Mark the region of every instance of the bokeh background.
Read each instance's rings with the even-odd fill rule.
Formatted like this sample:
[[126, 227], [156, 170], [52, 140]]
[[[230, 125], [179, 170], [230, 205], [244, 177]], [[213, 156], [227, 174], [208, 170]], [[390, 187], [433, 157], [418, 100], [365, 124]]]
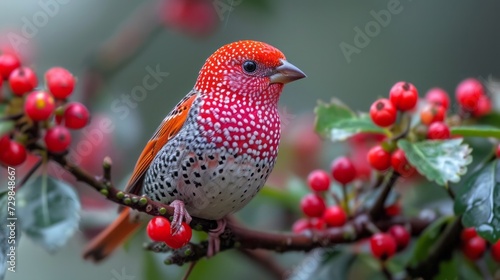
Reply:
[[[394, 82], [404, 80], [414, 83], [422, 94], [431, 87], [440, 86], [452, 93], [457, 83], [468, 76], [487, 80], [500, 75], [499, 1], [364, 1], [237, 0], [189, 0], [133, 1], [65, 0], [13, 1], [1, 0], [0, 5], [0, 41], [4, 47], [14, 47], [22, 53], [25, 64], [33, 66], [39, 75], [52, 66], [64, 66], [79, 78], [75, 99], [88, 103], [93, 115], [93, 123], [78, 141], [91, 141], [92, 130], [100, 119], [110, 118], [117, 128], [92, 145], [92, 152], [75, 155], [82, 165], [99, 174], [99, 163], [104, 155], [111, 155], [115, 163], [113, 178], [117, 182], [125, 180], [144, 144], [167, 113], [192, 87], [200, 67], [208, 56], [221, 45], [241, 39], [253, 39], [267, 42], [281, 49], [290, 61], [307, 73], [308, 78], [287, 86], [281, 100], [281, 111], [285, 117], [285, 134], [278, 167], [270, 184], [279, 188], [293, 181], [300, 182], [311, 167], [326, 167], [341, 147], [323, 143], [312, 133], [313, 110], [318, 100], [340, 99], [356, 110], [367, 111], [374, 98], [386, 95]], [[186, 269], [160, 265], [164, 256], [145, 253], [139, 248], [146, 237], [142, 232], [124, 249], [102, 264], [96, 265], [82, 260], [80, 254], [87, 239], [115, 216], [116, 210], [77, 184], [85, 211], [82, 215], [81, 229], [61, 251], [51, 255], [25, 237], [18, 248], [17, 273], [7, 273], [6, 280], [37, 279], [112, 279], [119, 280], [160, 279], [178, 279]], [[194, 271], [192, 279], [271, 279], [270, 275], [238, 252], [226, 252], [200, 264]], [[239, 215], [245, 223], [263, 229], [285, 229], [291, 225], [282, 219], [283, 206], [264, 196], [256, 199]], [[170, 74], [143, 98], [127, 105], [123, 96], [131, 96], [134, 87], [140, 86], [149, 69], [158, 68]], [[398, 13], [393, 13], [379, 29], [373, 28], [374, 14], [391, 7], [397, 7]], [[287, 269], [293, 269], [305, 255], [298, 253], [277, 256]], [[355, 42], [357, 27], [364, 31], [367, 25], [372, 29], [372, 37], [361, 46]], [[358, 49], [347, 57], [340, 47], [343, 43]]]

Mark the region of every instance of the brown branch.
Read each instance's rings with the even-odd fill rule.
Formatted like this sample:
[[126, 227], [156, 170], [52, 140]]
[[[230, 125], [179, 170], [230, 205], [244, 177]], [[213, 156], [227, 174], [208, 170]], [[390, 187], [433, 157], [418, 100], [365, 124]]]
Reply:
[[[293, 251], [309, 251], [315, 248], [331, 246], [337, 244], [355, 242], [368, 237], [372, 234], [368, 226], [371, 222], [369, 214], [359, 214], [350, 221], [343, 227], [329, 229], [321, 231], [308, 231], [304, 234], [262, 232], [250, 229], [233, 222], [229, 222], [224, 232], [220, 237], [222, 251], [234, 248], [241, 249], [265, 249], [278, 252]], [[112, 183], [104, 179], [98, 179], [79, 167], [68, 161], [64, 155], [50, 155], [51, 159], [59, 164], [73, 175], [76, 179], [85, 183], [101, 193], [109, 200], [119, 204], [153, 216], [163, 216], [169, 219], [173, 214], [173, 208], [169, 206], [152, 200], [145, 196], [139, 196], [121, 191], [113, 187]], [[204, 241], [199, 244], [189, 244], [178, 250], [174, 250], [165, 263], [181, 265], [188, 262], [193, 262], [207, 256], [208, 241]], [[399, 217], [391, 219], [385, 219], [375, 222], [376, 226], [382, 230], [386, 230], [394, 224], [409, 224], [412, 234], [417, 235], [434, 220], [416, 218], [409, 220]], [[189, 224], [193, 229], [207, 231], [216, 228], [217, 222], [193, 217], [193, 221]], [[171, 251], [165, 246], [154, 244], [146, 246], [147, 249], [158, 252]], [[110, 160], [105, 160], [104, 168], [106, 174], [112, 166]], [[386, 184], [390, 184], [398, 176], [392, 176]]]
[[[234, 225], [230, 225], [221, 236], [221, 251], [234, 248], [243, 249], [264, 249], [278, 252], [297, 251], [309, 251], [315, 248], [332, 246], [338, 244], [353, 243], [368, 237], [373, 234], [368, 228], [369, 217], [365, 214], [358, 216], [343, 227], [335, 228], [331, 228], [321, 231], [308, 231], [303, 234], [262, 232]], [[165, 263], [181, 265], [185, 263], [196, 261], [206, 256], [208, 243], [205, 241], [198, 244], [189, 244], [181, 249], [172, 251], [172, 254], [166, 259]], [[411, 233], [416, 236], [422, 232], [434, 220], [415, 218], [409, 220], [402, 217], [396, 217], [389, 220], [384, 220], [376, 223], [377, 227], [385, 231], [391, 226], [396, 224], [407, 225], [411, 226]]]
[[[145, 196], [140, 196], [124, 192], [113, 187], [112, 183], [105, 180], [101, 180], [97, 179], [93, 176], [67, 160], [68, 159], [64, 156], [51, 155], [51, 159], [59, 164], [73, 175], [76, 179], [85, 183], [101, 193], [109, 200], [121, 205], [129, 207], [138, 211], [146, 213], [153, 216], [162, 216], [169, 218], [173, 215], [174, 209], [169, 206], [152, 200]], [[204, 219], [194, 218], [190, 224], [193, 229], [207, 231], [211, 229], [215, 229], [217, 225], [215, 221], [206, 220]]]

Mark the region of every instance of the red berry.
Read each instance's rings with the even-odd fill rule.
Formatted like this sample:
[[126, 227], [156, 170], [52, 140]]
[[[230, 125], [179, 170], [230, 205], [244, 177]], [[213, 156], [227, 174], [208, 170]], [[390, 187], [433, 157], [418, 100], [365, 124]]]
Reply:
[[9, 135], [4, 135], [0, 137], [0, 152], [5, 150], [9, 147], [11, 139], [10, 141], [10, 139]]
[[27, 157], [27, 153], [25, 147], [19, 143], [14, 141], [10, 141], [7, 137], [8, 143], [4, 140], [1, 141], [5, 143], [3, 143], [2, 146], [6, 146], [5, 149], [1, 149], [0, 152], [0, 162], [1, 162], [8, 166], [17, 166], [21, 164], [25, 161]]
[[323, 217], [324, 221], [330, 226], [335, 227], [339, 227], [343, 226], [346, 222], [347, 220], [347, 216], [344, 210], [339, 206], [332, 206], [328, 208], [324, 211]]
[[370, 239], [370, 245], [372, 253], [375, 257], [382, 260], [386, 260], [390, 258], [395, 254], [397, 247], [396, 241], [394, 239], [391, 235], [384, 233], [375, 233]]
[[66, 151], [69, 146], [71, 142], [71, 134], [67, 128], [59, 125], [57, 125], [48, 129], [44, 138], [44, 139], [48, 152], [59, 153]]
[[498, 146], [497, 144], [496, 151], [496, 157], [499, 158], [500, 158], [500, 143]]
[[147, 233], [151, 240], [158, 242], [164, 241], [170, 238], [171, 226], [170, 221], [164, 217], [160, 216], [156, 216], [151, 219], [148, 224], [146, 229]]
[[382, 146], [378, 145], [372, 148], [368, 151], [367, 156], [368, 161], [374, 170], [383, 171], [388, 169], [391, 165], [391, 154], [387, 151], [382, 147]]
[[313, 170], [308, 176], [307, 181], [308, 179], [308, 184], [313, 191], [317, 191], [319, 192], [328, 190], [330, 186], [330, 179], [328, 173], [323, 170]]
[[464, 80], [457, 86], [456, 93], [456, 98], [459, 104], [464, 110], [469, 111], [474, 111], [478, 105], [480, 97], [484, 95], [485, 91], [483, 86], [479, 80], [472, 78]]
[[486, 115], [490, 113], [492, 109], [492, 103], [489, 97], [485, 95], [482, 95], [479, 99], [476, 107], [472, 112], [473, 116], [476, 117], [480, 117]]
[[414, 167], [410, 165], [403, 150], [399, 149], [397, 149], [392, 155], [391, 160], [391, 164], [394, 170], [402, 176], [404, 177], [408, 177], [409, 176], [415, 172], [415, 168]]
[[343, 185], [345, 185], [349, 183], [355, 179], [356, 175], [356, 170], [351, 160], [346, 157], [340, 157], [333, 161], [331, 168], [332, 175], [334, 179], [335, 180]]
[[29, 118], [35, 121], [41, 121], [46, 120], [50, 117], [53, 112], [55, 108], [55, 102], [53, 97], [48, 93], [44, 91], [36, 91], [27, 95], [24, 106], [24, 109]]
[[438, 105], [432, 104], [428, 104], [421, 110], [420, 115], [421, 122], [426, 125], [430, 125], [431, 123], [440, 121], [444, 121], [446, 115], [446, 111], [444, 107]]
[[446, 110], [449, 108], [450, 100], [448, 93], [444, 90], [436, 87], [437, 88], [433, 88], [428, 91], [425, 97], [425, 100], [429, 103], [434, 105], [441, 106]]
[[491, 253], [492, 257], [496, 262], [500, 262], [500, 240], [491, 246]]
[[178, 249], [188, 244], [191, 239], [192, 235], [192, 230], [190, 226], [186, 223], [182, 222], [181, 226], [179, 230], [179, 231], [174, 234], [169, 238], [163, 241], [168, 245], [168, 246], [174, 249]]
[[389, 98], [391, 102], [398, 110], [402, 111], [406, 111], [411, 110], [416, 106], [418, 99], [418, 93], [416, 89], [413, 84], [406, 82], [397, 82], [391, 89], [389, 94]]
[[180, 248], [187, 244], [190, 240], [192, 236], [192, 230], [189, 225], [184, 222], [182, 222], [181, 226], [178, 232], [172, 234], [171, 228], [171, 224], [169, 220], [161, 216], [156, 216], [150, 220], [147, 226], [147, 233], [150, 238], [154, 241], [160, 242], [164, 242], [170, 247], [174, 249]]
[[295, 222], [292, 227], [292, 230], [293, 232], [298, 234], [304, 231], [305, 230], [310, 229], [311, 227], [309, 220], [305, 218], [301, 218], [296, 221]]
[[64, 68], [58, 67], [54, 67], [45, 72], [45, 77], [48, 89], [53, 94], [55, 98], [64, 99], [69, 96], [72, 92], [74, 88], [76, 82], [75, 78], [69, 71]]
[[385, 208], [385, 213], [387, 216], [394, 217], [400, 215], [401, 211], [401, 207], [399, 203], [395, 203]]
[[3, 53], [5, 54], [0, 55], [0, 76], [5, 80], [7, 80], [12, 72], [13, 71], [17, 68], [20, 67], [21, 64], [19, 60], [15, 55], [11, 54]]
[[482, 238], [478, 236], [474, 237], [473, 237], [465, 242], [462, 247], [462, 250], [465, 256], [472, 260], [477, 260], [482, 257], [486, 249], [486, 241]]
[[461, 238], [462, 242], [465, 242], [469, 240], [474, 237], [478, 236], [476, 231], [475, 228], [471, 227], [467, 228], [464, 228], [461, 233]]
[[37, 86], [38, 82], [37, 77], [35, 73], [31, 68], [27, 67], [19, 67], [12, 72], [9, 77], [9, 81], [10, 87], [12, 91], [15, 95], [21, 96], [26, 93], [31, 91]]
[[381, 127], [386, 127], [391, 126], [395, 122], [397, 117], [397, 113], [396, 109], [392, 103], [387, 99], [381, 98], [383, 99], [379, 99], [372, 104], [370, 108], [370, 116], [373, 122], [377, 125]]
[[311, 193], [306, 195], [301, 199], [300, 205], [303, 212], [306, 216], [311, 217], [321, 217], [325, 211], [326, 207], [324, 200], [320, 196], [316, 194]]
[[396, 242], [398, 251], [403, 249], [406, 248], [410, 241], [410, 234], [404, 226], [398, 225], [394, 225], [388, 230], [389, 234], [393, 237]]
[[78, 102], [72, 102], [67, 105], [64, 114], [64, 124], [67, 128], [74, 129], [80, 129], [87, 125], [89, 121], [90, 114], [87, 108], [82, 104]]
[[440, 140], [449, 139], [450, 137], [450, 130], [448, 126], [445, 123], [441, 122], [434, 122], [429, 126], [427, 134], [427, 138], [433, 140]]

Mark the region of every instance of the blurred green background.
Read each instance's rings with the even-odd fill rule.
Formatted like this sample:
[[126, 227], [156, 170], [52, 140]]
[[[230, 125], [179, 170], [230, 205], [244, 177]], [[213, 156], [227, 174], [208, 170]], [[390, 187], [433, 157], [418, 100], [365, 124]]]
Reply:
[[[200, 67], [208, 56], [221, 45], [241, 39], [253, 39], [267, 42], [281, 49], [290, 61], [306, 73], [308, 78], [287, 86], [280, 103], [291, 116], [291, 125], [297, 115], [311, 113], [318, 99], [327, 100], [333, 97], [339, 98], [356, 110], [367, 111], [374, 98], [386, 95], [394, 82], [404, 80], [414, 83], [422, 94], [431, 87], [440, 86], [452, 93], [457, 83], [467, 77], [487, 78], [500, 76], [499, 1], [371, 1], [357, 2], [351, 1], [245, 0], [233, 1], [233, 10], [216, 16], [213, 31], [210, 27], [202, 36], [175, 27], [175, 23], [159, 24], [145, 40], [134, 36], [149, 34], [142, 25], [155, 24], [156, 20], [166, 9], [144, 9], [149, 5], [157, 5], [155, 1], [90, 0], [86, 1], [67, 0], [13, 1], [2, 0], [0, 4], [0, 35], [5, 43], [9, 44], [8, 37], [22, 36], [28, 22], [42, 21], [30, 38], [23, 37], [20, 47], [26, 63], [33, 66], [39, 75], [52, 66], [64, 66], [80, 78], [74, 99], [86, 100], [96, 116], [99, 112], [114, 120], [118, 128], [111, 141], [121, 163], [113, 178], [119, 182], [130, 172], [144, 144], [167, 113], [192, 87]], [[7, 273], [6, 280], [35, 279], [105, 279], [128, 280], [151, 279], [142, 272], [143, 262], [161, 262], [162, 257], [144, 253], [139, 248], [144, 235], [126, 251], [122, 250], [103, 264], [97, 265], [82, 261], [80, 253], [86, 241], [83, 232], [79, 232], [61, 252], [51, 255], [27, 239], [23, 239], [18, 250], [17, 273]], [[271, 277], [236, 252], [229, 252], [203, 262], [196, 268], [192, 279], [265, 279]], [[112, 104], [141, 84], [148, 67], [155, 67], [170, 74], [125, 116], [113, 109]], [[347, 59], [340, 47], [342, 42], [355, 46], [356, 26], [363, 30], [375, 20], [372, 14], [387, 9], [394, 4], [398, 10], [376, 33], [367, 44]], [[102, 81], [102, 86], [91, 96], [85, 85], [88, 77], [97, 69], [106, 69], [107, 63], [134, 48], [137, 43], [140, 50], [122, 68], [90, 81]], [[277, 209], [260, 199], [248, 206], [254, 211], [242, 216], [254, 222]], [[169, 279], [178, 279], [182, 268], [158, 266]], [[290, 268], [300, 259], [301, 254], [291, 253], [280, 259]], [[135, 33], [118, 41], [112, 39], [116, 32], [136, 28]], [[37, 19], [48, 4], [54, 13]], [[213, 8], [219, 2], [231, 4], [230, 0], [208, 0]], [[111, 39], [114, 44], [103, 52], [103, 44]], [[267, 223], [260, 221], [259, 226], [265, 228]], [[130, 278], [122, 277], [123, 269]]]

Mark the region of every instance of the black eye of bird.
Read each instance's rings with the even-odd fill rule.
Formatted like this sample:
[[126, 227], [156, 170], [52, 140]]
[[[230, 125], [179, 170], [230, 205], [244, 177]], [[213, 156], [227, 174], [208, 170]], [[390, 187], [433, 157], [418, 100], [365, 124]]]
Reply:
[[256, 71], [257, 67], [257, 66], [256, 62], [249, 60], [244, 62], [242, 68], [243, 66], [244, 71], [248, 73], [252, 73]]

